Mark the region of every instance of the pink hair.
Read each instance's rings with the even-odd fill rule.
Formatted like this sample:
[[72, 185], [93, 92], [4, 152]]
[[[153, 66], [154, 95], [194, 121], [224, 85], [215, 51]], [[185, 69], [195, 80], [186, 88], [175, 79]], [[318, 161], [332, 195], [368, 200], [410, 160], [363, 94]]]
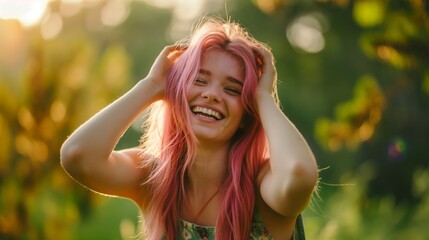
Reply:
[[216, 239], [248, 239], [255, 202], [255, 185], [257, 174], [263, 163], [269, 157], [267, 140], [257, 111], [254, 96], [261, 70], [261, 63], [254, 49], [263, 44], [258, 42], [236, 23], [226, 22], [216, 19], [206, 19], [196, 27], [192, 36], [185, 42], [180, 43], [185, 50], [172, 67], [167, 81], [164, 101], [159, 102], [152, 108], [143, 142], [143, 154], [154, 156], [152, 161], [145, 162], [145, 166], [150, 166], [152, 171], [147, 183], [151, 190], [150, 201], [147, 210], [143, 213], [145, 221], [146, 238], [150, 240], [157, 240], [164, 237], [168, 240], [173, 240], [179, 232], [179, 209], [186, 195], [186, 176], [188, 167], [192, 164], [196, 151], [196, 139], [192, 131], [189, 119], [190, 112], [186, 96], [186, 91], [193, 83], [198, 73], [203, 54], [210, 50], [219, 50], [227, 52], [238, 59], [243, 66], [244, 76], [244, 83], [241, 98], [246, 113], [243, 122], [246, 130], [238, 129], [232, 139], [229, 155], [228, 174], [222, 188], [224, 196], [216, 224]]

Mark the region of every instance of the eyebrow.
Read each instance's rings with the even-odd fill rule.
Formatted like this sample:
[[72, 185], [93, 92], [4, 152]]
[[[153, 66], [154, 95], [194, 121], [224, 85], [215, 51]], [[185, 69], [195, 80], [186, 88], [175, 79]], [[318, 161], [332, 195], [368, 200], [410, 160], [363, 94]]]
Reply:
[[[226, 78], [228, 81], [238, 85], [243, 86], [243, 82], [233, 77], [229, 76], [226, 77]], [[205, 69], [201, 69], [200, 68], [199, 73], [205, 75], [210, 76], [212, 75], [211, 72]]]

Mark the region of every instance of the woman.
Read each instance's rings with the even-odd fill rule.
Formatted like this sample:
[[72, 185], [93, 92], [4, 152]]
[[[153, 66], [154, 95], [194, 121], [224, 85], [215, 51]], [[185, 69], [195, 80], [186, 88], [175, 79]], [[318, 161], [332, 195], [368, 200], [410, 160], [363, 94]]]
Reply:
[[[253, 38], [237, 24], [216, 19], [205, 19], [193, 32], [190, 38], [178, 45], [166, 47], [156, 59], [147, 77], [137, 83], [132, 89], [84, 123], [66, 140], [61, 151], [63, 167], [72, 177], [87, 187], [99, 193], [130, 198], [139, 206], [143, 214], [146, 239], [258, 239], [263, 236], [269, 239], [292, 239], [297, 218], [309, 201], [318, 177], [316, 161], [304, 138], [278, 107], [275, 87], [277, 75], [272, 54], [267, 47]], [[149, 106], [153, 107], [146, 123], [146, 130], [140, 147], [115, 151], [115, 145], [134, 119]]]

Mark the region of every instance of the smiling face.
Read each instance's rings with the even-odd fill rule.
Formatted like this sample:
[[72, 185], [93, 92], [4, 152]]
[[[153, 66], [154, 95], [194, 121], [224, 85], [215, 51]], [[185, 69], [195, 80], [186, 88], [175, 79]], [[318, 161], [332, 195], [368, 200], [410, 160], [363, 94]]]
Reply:
[[241, 100], [241, 93], [244, 79], [242, 66], [238, 60], [230, 54], [220, 50], [208, 50], [203, 57], [197, 78], [188, 90], [186, 94], [191, 113], [191, 124], [195, 135], [199, 141], [207, 141], [210, 143], [228, 143], [240, 125], [243, 116], [244, 110]]

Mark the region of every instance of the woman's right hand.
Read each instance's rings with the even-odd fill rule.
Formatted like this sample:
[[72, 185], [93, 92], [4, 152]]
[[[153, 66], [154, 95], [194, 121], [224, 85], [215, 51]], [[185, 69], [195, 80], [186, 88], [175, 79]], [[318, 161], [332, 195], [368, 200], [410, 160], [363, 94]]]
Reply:
[[146, 81], [151, 81], [153, 88], [156, 93], [157, 99], [162, 99], [164, 95], [166, 79], [167, 79], [169, 71], [171, 67], [175, 61], [184, 51], [177, 45], [170, 45], [165, 47], [160, 53], [153, 64], [145, 80]]

